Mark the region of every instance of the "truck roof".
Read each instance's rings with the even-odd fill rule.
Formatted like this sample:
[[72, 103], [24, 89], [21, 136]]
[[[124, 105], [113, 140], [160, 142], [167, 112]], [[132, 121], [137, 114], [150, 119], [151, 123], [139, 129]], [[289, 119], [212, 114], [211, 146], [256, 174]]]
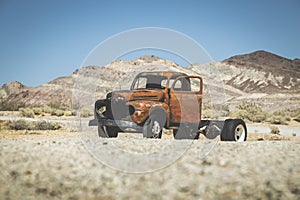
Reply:
[[140, 77], [155, 76], [163, 76], [174, 79], [180, 76], [186, 76], [186, 74], [185, 73], [170, 71], [154, 71], [152, 72], [143, 72], [139, 73], [136, 77]]

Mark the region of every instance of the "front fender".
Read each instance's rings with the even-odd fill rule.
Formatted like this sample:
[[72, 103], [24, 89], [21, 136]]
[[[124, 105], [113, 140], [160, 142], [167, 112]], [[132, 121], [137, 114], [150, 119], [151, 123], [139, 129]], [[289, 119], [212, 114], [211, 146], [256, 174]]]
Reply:
[[[169, 116], [170, 110], [169, 112], [169, 108], [167, 104], [163, 102], [144, 101], [142, 102], [131, 102], [130, 105], [131, 105], [135, 108], [135, 112], [131, 115], [132, 120], [138, 124], [141, 124], [145, 122], [148, 118], [150, 114], [156, 110], [162, 110], [167, 113], [166, 114], [166, 115]], [[168, 116], [167, 118], [167, 122], [169, 123], [169, 118]]]

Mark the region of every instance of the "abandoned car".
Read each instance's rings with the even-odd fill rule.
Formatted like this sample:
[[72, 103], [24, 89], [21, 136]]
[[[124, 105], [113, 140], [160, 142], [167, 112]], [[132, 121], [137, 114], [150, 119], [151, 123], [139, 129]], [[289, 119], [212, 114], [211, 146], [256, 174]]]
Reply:
[[108, 93], [105, 99], [100, 99], [95, 102], [94, 113], [94, 119], [89, 122], [89, 126], [98, 126], [98, 135], [101, 137], [117, 137], [119, 132], [123, 132], [142, 133], [145, 138], [161, 138], [162, 134], [163, 128], [173, 130], [173, 135], [175, 139], [198, 139], [200, 134], [204, 134], [208, 138], [212, 139], [220, 135], [221, 141], [236, 141], [238, 142], [245, 141], [247, 137], [247, 129], [245, 123], [242, 119], [210, 120], [205, 120], [201, 119], [203, 87], [203, 79], [199, 76], [189, 76], [183, 73], [175, 72], [142, 72], [137, 75], [133, 81], [130, 90], [116, 91]]

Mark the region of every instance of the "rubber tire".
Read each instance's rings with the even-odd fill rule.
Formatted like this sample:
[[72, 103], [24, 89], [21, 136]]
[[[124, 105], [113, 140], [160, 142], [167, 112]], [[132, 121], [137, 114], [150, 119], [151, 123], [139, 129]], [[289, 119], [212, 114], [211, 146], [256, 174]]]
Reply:
[[[114, 138], [118, 136], [118, 134], [119, 128], [117, 127], [110, 127], [102, 126], [98, 126], [98, 136], [100, 137], [107, 138], [109, 137]], [[102, 107], [107, 105], [106, 104], [103, 100], [99, 100], [95, 102], [95, 109], [94, 113], [95, 112], [94, 116], [95, 114], [95, 119], [99, 119], [100, 117], [98, 113], [95, 111], [97, 110]]]
[[98, 135], [99, 137], [110, 138], [116, 138], [118, 135], [119, 128], [116, 127], [98, 126]]
[[106, 102], [105, 104], [104, 100], [100, 99], [102, 100], [99, 100], [95, 102], [94, 115], [95, 119], [98, 119], [100, 117], [98, 113], [95, 111], [102, 107], [106, 106]]
[[183, 125], [181, 125], [181, 129], [180, 133], [178, 130], [180, 129], [174, 129], [173, 131], [173, 135], [174, 139], [190, 139], [195, 140], [199, 139], [199, 135], [198, 130], [196, 130], [187, 126]]
[[[162, 131], [166, 122], [166, 114], [163, 112], [158, 112], [150, 115], [148, 119], [146, 121], [143, 128], [143, 137], [150, 138], [154, 138], [161, 139], [162, 135]], [[160, 127], [160, 132], [156, 135], [154, 135], [153, 130], [153, 125], [156, 123], [154, 122], [158, 122], [158, 123]]]
[[[234, 141], [239, 142], [246, 141], [247, 137], [247, 129], [245, 123], [242, 119], [227, 119], [229, 120], [225, 120], [223, 128], [221, 134], [221, 141]], [[235, 133], [236, 129], [240, 124], [241, 126], [242, 124], [243, 128], [244, 139], [241, 140], [235, 137]]]

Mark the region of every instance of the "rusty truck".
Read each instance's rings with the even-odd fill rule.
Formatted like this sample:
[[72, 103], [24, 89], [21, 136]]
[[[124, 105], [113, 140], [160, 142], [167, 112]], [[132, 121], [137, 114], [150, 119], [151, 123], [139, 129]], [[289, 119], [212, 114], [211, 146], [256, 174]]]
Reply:
[[203, 93], [203, 79], [199, 76], [190, 76], [184, 73], [178, 72], [143, 72], [138, 74], [133, 81], [130, 90], [114, 91], [107, 94], [105, 99], [100, 99], [95, 102], [94, 111], [94, 119], [88, 122], [90, 126], [98, 126], [98, 135], [101, 137], [117, 137], [119, 132], [138, 133], [142, 133], [145, 138], [161, 138], [164, 127], [165, 129], [173, 130], [173, 135], [175, 139], [198, 139], [200, 134], [205, 135], [208, 139], [213, 139], [220, 135], [221, 141], [236, 141], [238, 142], [245, 141], [247, 137], [247, 128], [245, 122], [241, 119], [211, 120], [201, 118]]

